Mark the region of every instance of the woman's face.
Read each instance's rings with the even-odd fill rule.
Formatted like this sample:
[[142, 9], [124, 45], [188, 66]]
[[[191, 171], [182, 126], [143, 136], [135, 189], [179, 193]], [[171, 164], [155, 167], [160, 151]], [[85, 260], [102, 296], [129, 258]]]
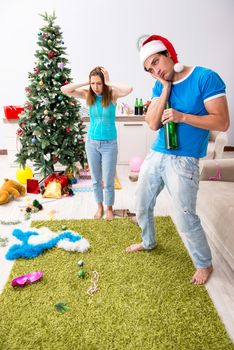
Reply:
[[91, 76], [90, 80], [90, 84], [91, 88], [96, 95], [101, 95], [103, 91], [103, 84], [101, 78], [97, 75], [93, 75], [95, 76]]

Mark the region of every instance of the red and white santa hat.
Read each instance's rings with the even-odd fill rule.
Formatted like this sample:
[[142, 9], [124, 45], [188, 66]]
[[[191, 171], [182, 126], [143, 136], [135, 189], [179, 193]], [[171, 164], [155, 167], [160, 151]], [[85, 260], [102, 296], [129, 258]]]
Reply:
[[144, 41], [140, 50], [140, 59], [143, 66], [146, 59], [152, 55], [156, 53], [159, 53], [166, 50], [168, 51], [172, 59], [175, 64], [174, 67], [174, 71], [179, 73], [180, 72], [184, 69], [184, 66], [180, 63], [179, 63], [177, 58], [177, 54], [174, 47], [173, 46], [167, 39], [161, 36], [157, 35], [151, 35]]

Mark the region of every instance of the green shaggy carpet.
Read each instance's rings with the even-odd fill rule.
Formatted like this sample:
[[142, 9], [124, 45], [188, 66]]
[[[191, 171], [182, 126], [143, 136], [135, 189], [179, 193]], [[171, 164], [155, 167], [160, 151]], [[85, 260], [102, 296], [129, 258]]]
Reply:
[[[54, 221], [34, 222], [35, 227], [47, 226], [54, 231], [61, 229], [65, 225], [90, 240], [91, 250], [86, 253], [72, 253], [57, 249], [50, 250], [34, 259], [18, 259], [15, 263], [8, 282], [0, 299], [0, 350], [112, 350], [116, 349], [125, 350], [168, 350], [172, 349], [179, 350], [187, 349], [199, 350], [234, 349], [234, 346], [228, 336], [204, 287], [195, 286], [190, 283], [194, 268], [170, 218], [159, 216], [156, 220], [158, 227], [158, 247], [155, 251], [125, 254], [125, 247], [134, 242], [139, 242], [140, 229], [128, 219], [116, 219], [111, 222], [90, 220]], [[44, 270], [44, 277], [37, 283], [14, 289], [10, 284], [11, 278], [38, 270]], [[99, 272], [98, 292], [91, 296], [86, 293], [91, 284], [92, 270]], [[81, 258], [85, 261], [84, 268], [87, 274], [84, 280], [76, 276], [79, 268], [77, 263]], [[63, 302], [69, 309], [65, 312], [59, 312], [54, 306]]]

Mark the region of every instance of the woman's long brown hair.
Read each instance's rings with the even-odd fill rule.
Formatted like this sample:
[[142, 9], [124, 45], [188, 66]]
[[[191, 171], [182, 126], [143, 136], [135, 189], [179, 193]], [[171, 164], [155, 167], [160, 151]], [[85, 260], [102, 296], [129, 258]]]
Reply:
[[[104, 76], [101, 70], [101, 66], [97, 66], [90, 72], [89, 77], [89, 82], [91, 81], [91, 77], [94, 76], [99, 76], [101, 79], [103, 84], [102, 101], [102, 106], [104, 107], [108, 107], [112, 100], [112, 90], [108, 87], [110, 86], [105, 85], [104, 80]], [[87, 97], [86, 101], [88, 106], [93, 105], [95, 102], [95, 94], [90, 86]]]

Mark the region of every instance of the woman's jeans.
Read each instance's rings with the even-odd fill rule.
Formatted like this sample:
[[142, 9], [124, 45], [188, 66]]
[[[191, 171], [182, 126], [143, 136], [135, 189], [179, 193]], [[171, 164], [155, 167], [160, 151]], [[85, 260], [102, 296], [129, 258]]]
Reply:
[[136, 194], [136, 212], [137, 220], [142, 230], [143, 247], [147, 250], [153, 249], [156, 245], [156, 231], [154, 221], [154, 208], [157, 197], [165, 185], [175, 205], [175, 217], [178, 228], [185, 236], [189, 250], [193, 258], [196, 268], [205, 268], [210, 266], [212, 258], [210, 249], [203, 229], [199, 218], [196, 213], [196, 204], [199, 181], [199, 160], [192, 157], [177, 156], [151, 151], [147, 156], [141, 167]]
[[117, 157], [118, 149], [116, 140], [111, 140], [101, 141], [89, 139], [86, 142], [85, 147], [93, 185], [95, 199], [97, 203], [103, 202], [103, 198], [102, 179], [104, 183], [104, 201], [105, 205], [110, 206], [114, 204], [115, 195], [114, 184], [114, 180], [116, 171]]

